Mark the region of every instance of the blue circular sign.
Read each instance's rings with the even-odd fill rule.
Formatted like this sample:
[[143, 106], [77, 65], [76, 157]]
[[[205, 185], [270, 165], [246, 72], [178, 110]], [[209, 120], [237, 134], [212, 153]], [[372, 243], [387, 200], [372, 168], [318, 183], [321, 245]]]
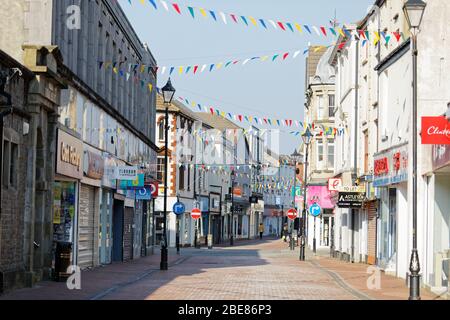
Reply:
[[309, 208], [309, 212], [313, 217], [317, 217], [320, 216], [321, 212], [321, 207], [316, 203], [312, 205]]
[[185, 205], [181, 202], [176, 202], [173, 207], [173, 211], [176, 215], [180, 215], [184, 214], [186, 210]]

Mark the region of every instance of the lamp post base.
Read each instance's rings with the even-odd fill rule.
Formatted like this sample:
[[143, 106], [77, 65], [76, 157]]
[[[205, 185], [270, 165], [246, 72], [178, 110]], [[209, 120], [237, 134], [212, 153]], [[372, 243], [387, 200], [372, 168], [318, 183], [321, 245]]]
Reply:
[[168, 270], [168, 252], [167, 247], [163, 247], [162, 249], [161, 247], [161, 255], [160, 270], [164, 270], [162, 271]]
[[300, 253], [299, 260], [301, 261], [305, 261], [305, 241], [303, 235], [301, 239], [300, 249]]
[[410, 293], [409, 300], [414, 300], [416, 301], [421, 300], [420, 293], [420, 275], [418, 274], [410, 274]]

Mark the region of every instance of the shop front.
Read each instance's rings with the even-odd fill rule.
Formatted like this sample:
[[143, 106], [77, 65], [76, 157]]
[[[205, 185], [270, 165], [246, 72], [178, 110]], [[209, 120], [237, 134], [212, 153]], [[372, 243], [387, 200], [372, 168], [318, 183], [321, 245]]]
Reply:
[[[377, 197], [380, 198], [379, 215], [377, 230], [378, 245], [377, 254], [378, 265], [387, 272], [396, 275], [398, 274], [398, 256], [407, 256], [408, 227], [398, 229], [398, 225], [408, 226], [409, 222], [408, 217], [408, 199], [407, 195], [408, 183], [408, 142], [386, 150], [375, 155], [374, 160], [374, 175], [373, 186], [377, 188], [376, 193]], [[399, 238], [402, 242], [401, 244], [397, 243]]]
[[264, 209], [263, 219], [264, 223], [264, 235], [267, 236], [273, 236], [280, 235], [281, 230], [280, 219], [282, 213], [280, 209], [276, 206], [270, 205], [272, 206], [265, 206]]
[[315, 234], [316, 244], [317, 248], [322, 247], [330, 247], [330, 229], [334, 222], [334, 217], [333, 212], [335, 205], [332, 199], [332, 195], [329, 190], [327, 185], [317, 185], [315, 186], [311, 185], [307, 187], [307, 208], [315, 204], [319, 205], [321, 209], [321, 213], [319, 217], [314, 217], [308, 213], [307, 225], [308, 227], [308, 243], [311, 248], [313, 247], [314, 236]]
[[100, 194], [101, 182], [104, 172], [104, 161], [102, 157], [101, 152], [85, 144], [84, 147], [84, 159], [83, 164], [84, 170], [84, 176], [81, 182], [79, 201], [78, 245], [78, 264], [81, 269], [94, 267], [100, 265], [99, 252], [99, 239], [98, 235], [100, 216]]
[[450, 275], [450, 196], [450, 145], [432, 145], [432, 174], [429, 179], [428, 195], [430, 200], [428, 206], [428, 228], [427, 232], [430, 236], [427, 251], [426, 282], [438, 293], [446, 292], [450, 295], [450, 287], [449, 283]]
[[100, 206], [99, 235], [99, 252], [100, 264], [108, 264], [112, 263], [112, 248], [113, 244], [112, 240], [113, 232], [112, 228], [113, 222], [114, 196], [116, 185], [116, 179], [114, 178], [115, 168], [117, 165], [115, 158], [110, 154], [104, 151], [102, 155], [104, 162], [104, 173], [102, 178], [99, 198]]
[[83, 143], [75, 134], [71, 134], [61, 129], [58, 129], [56, 163], [56, 170], [55, 181], [53, 187], [53, 250], [55, 254], [53, 256], [52, 267], [56, 273], [61, 272], [65, 274], [66, 270], [55, 270], [61, 251], [70, 252], [70, 265], [78, 265], [77, 257], [78, 227], [78, 205], [80, 182], [83, 177], [82, 161], [83, 157]]

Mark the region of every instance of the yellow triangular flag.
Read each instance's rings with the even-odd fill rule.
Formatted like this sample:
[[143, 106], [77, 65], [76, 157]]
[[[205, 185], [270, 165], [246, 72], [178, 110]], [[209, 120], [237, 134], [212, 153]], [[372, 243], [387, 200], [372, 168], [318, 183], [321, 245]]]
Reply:
[[153, 85], [152, 84], [148, 84], [149, 89], [150, 93], [151, 93], [153, 89]]
[[205, 9], [201, 8], [199, 8], [200, 13], [205, 17], [207, 16]]
[[338, 30], [339, 34], [343, 37], [346, 37], [345, 33], [344, 33], [342, 28], [338, 28]]
[[297, 30], [301, 33], [303, 33], [302, 27], [297, 23], [295, 23], [295, 26]]
[[374, 31], [375, 37], [374, 41], [374, 45], [376, 45], [380, 40], [380, 34], [376, 31]]
[[257, 23], [256, 20], [252, 17], [250, 15], [249, 19], [255, 27], [256, 25], [257, 27]]
[[179, 74], [182, 74], [183, 72], [183, 66], [180, 66], [179, 69]]

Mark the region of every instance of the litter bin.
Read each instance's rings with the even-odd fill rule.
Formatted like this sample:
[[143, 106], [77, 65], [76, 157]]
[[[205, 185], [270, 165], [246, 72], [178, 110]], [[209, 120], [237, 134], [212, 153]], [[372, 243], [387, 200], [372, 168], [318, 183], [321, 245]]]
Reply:
[[68, 242], [57, 242], [55, 257], [55, 280], [59, 282], [66, 281], [72, 275], [69, 273], [67, 273], [67, 270], [71, 264], [72, 243]]

